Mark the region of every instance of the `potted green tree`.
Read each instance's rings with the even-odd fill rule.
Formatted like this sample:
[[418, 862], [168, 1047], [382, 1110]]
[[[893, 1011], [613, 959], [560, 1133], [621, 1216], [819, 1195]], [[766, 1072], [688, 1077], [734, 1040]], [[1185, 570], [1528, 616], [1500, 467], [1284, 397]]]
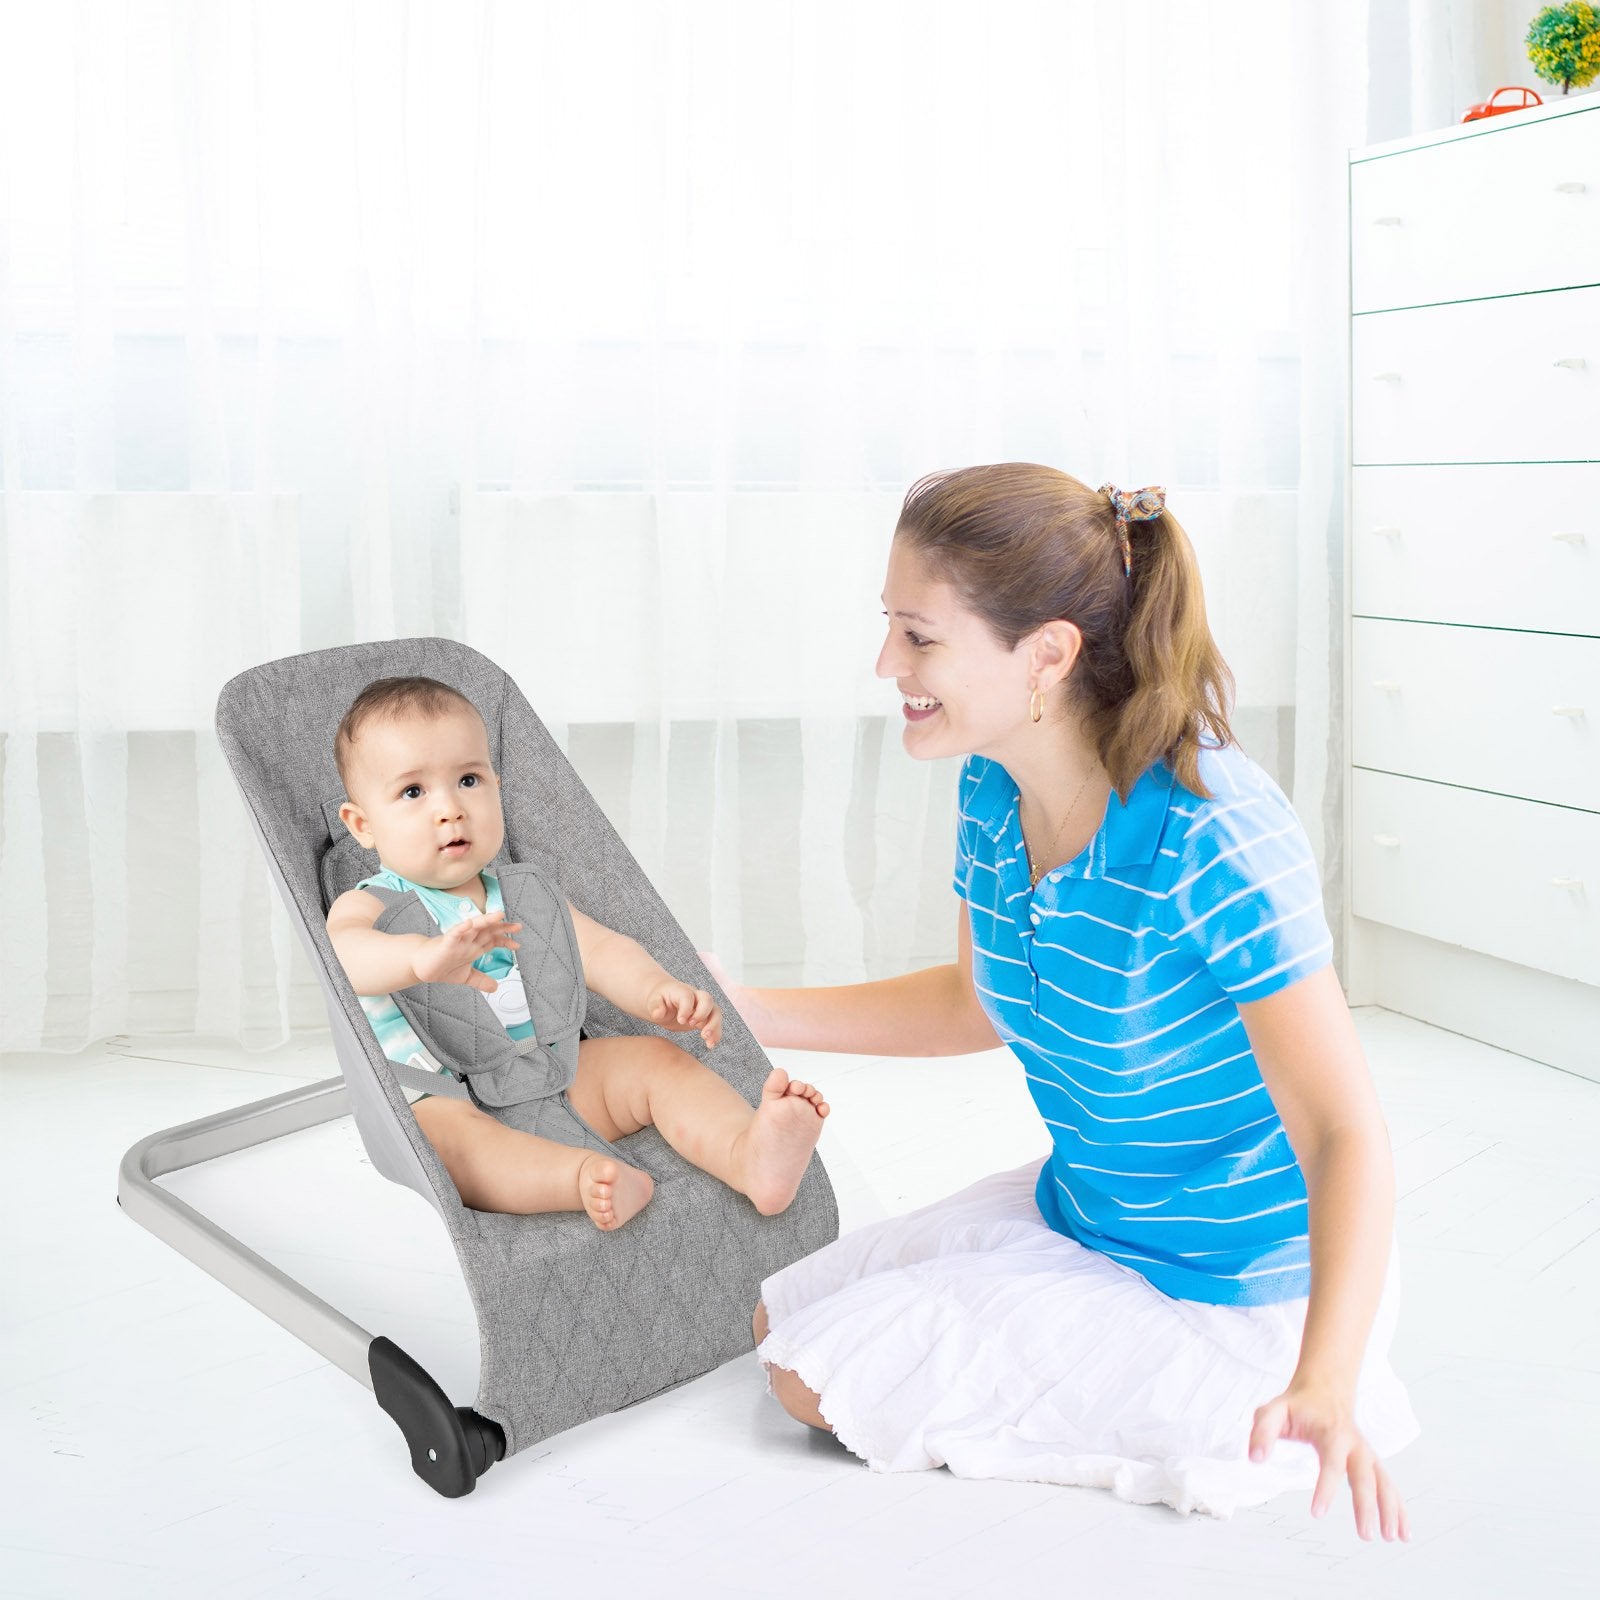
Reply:
[[1552, 84], [1560, 83], [1564, 95], [1572, 85], [1585, 88], [1600, 72], [1600, 12], [1586, 0], [1572, 0], [1572, 3], [1546, 6], [1532, 20], [1526, 38], [1529, 58], [1536, 74]]

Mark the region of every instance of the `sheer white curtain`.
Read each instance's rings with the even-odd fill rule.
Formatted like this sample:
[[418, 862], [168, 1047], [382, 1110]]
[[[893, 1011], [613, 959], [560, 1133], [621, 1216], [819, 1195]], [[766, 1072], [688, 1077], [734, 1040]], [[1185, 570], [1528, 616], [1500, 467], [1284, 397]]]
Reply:
[[270, 1045], [323, 1012], [211, 732], [220, 684], [263, 659], [359, 640], [442, 633], [484, 650], [514, 675], [694, 939], [757, 982], [853, 982], [952, 957], [954, 763], [915, 764], [901, 751], [898, 695], [873, 677], [885, 556], [903, 490], [928, 469], [1028, 458], [1127, 486], [1159, 481], [1199, 549], [1213, 628], [1237, 675], [1240, 740], [1289, 790], [1323, 858], [1330, 917], [1338, 927], [1346, 147], [1367, 136], [1366, 4], [747, 0], [725, 4], [82, 3], [0, 8], [0, 735], [0, 1049], [72, 1049], [113, 1034], [176, 1031]]

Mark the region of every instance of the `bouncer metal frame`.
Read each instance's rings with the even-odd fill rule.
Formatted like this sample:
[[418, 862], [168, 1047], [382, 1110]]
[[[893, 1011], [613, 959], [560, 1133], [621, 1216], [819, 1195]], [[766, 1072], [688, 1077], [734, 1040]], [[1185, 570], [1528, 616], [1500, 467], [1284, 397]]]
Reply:
[[[130, 1147], [120, 1162], [116, 1199], [127, 1215], [369, 1389], [405, 1435], [414, 1471], [441, 1495], [454, 1498], [470, 1492], [479, 1477], [504, 1456], [505, 1436], [499, 1425], [472, 1408], [454, 1406], [431, 1375], [395, 1342], [365, 1329], [154, 1180], [166, 1175], [354, 1113], [343, 1074], [156, 1132]], [[297, 915], [277, 862], [267, 850], [268, 865], [314, 964], [317, 955]], [[335, 1051], [360, 1050], [343, 1015], [329, 1005]], [[251, 824], [266, 849], [259, 824], [247, 804]]]

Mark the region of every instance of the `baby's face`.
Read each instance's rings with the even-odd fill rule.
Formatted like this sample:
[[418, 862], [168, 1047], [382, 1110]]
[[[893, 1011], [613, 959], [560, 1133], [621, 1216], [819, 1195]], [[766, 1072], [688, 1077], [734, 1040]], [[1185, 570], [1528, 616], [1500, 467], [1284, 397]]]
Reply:
[[352, 794], [339, 813], [359, 843], [376, 850], [384, 866], [416, 883], [451, 892], [468, 883], [497, 855], [504, 841], [504, 821], [500, 803], [500, 781], [491, 768], [485, 728], [478, 715], [463, 708], [440, 717], [369, 722], [356, 740]]

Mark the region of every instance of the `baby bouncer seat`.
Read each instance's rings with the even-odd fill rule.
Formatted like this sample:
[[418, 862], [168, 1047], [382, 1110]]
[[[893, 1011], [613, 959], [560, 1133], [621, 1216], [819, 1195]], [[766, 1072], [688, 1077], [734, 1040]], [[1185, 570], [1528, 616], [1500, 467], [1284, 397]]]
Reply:
[[[340, 1075], [148, 1136], [122, 1158], [117, 1197], [126, 1212], [366, 1386], [403, 1431], [415, 1472], [443, 1496], [465, 1495], [492, 1463], [575, 1425], [676, 1387], [753, 1348], [751, 1317], [763, 1278], [838, 1237], [834, 1191], [815, 1151], [791, 1206], [763, 1217], [747, 1198], [678, 1155], [652, 1125], [608, 1144], [577, 1115], [567, 1098], [579, 1024], [583, 1037], [657, 1033], [698, 1056], [754, 1105], [772, 1066], [615, 830], [511, 678], [483, 654], [447, 638], [412, 638], [320, 650], [265, 663], [230, 679], [219, 695], [215, 726], [247, 812], [324, 993]], [[483, 716], [507, 825], [496, 873], [521, 863], [591, 917], [637, 940], [674, 976], [715, 993], [724, 1014], [722, 1043], [709, 1053], [698, 1034], [670, 1032], [624, 1013], [593, 992], [553, 1017], [572, 987], [571, 923], [554, 892], [543, 897], [560, 912], [525, 924], [516, 953], [540, 1045], [519, 1055], [476, 989], [419, 984], [403, 1006], [460, 1076], [396, 1069], [386, 1058], [325, 932], [332, 900], [380, 867], [337, 817], [345, 797], [332, 754], [334, 730], [351, 701], [374, 678], [415, 674], [436, 678], [465, 694]], [[163, 1174], [292, 1133], [350, 1113], [376, 1172], [423, 1195], [443, 1220], [469, 1290], [480, 1334], [480, 1384], [473, 1406], [454, 1406], [426, 1370], [392, 1340], [369, 1333], [154, 1181]], [[600, 1231], [583, 1211], [514, 1215], [468, 1209], [413, 1116], [401, 1082], [472, 1100], [508, 1125], [574, 1145], [610, 1152], [653, 1176], [652, 1200], [620, 1230]], [[414, 893], [393, 897], [378, 926], [432, 930]]]

